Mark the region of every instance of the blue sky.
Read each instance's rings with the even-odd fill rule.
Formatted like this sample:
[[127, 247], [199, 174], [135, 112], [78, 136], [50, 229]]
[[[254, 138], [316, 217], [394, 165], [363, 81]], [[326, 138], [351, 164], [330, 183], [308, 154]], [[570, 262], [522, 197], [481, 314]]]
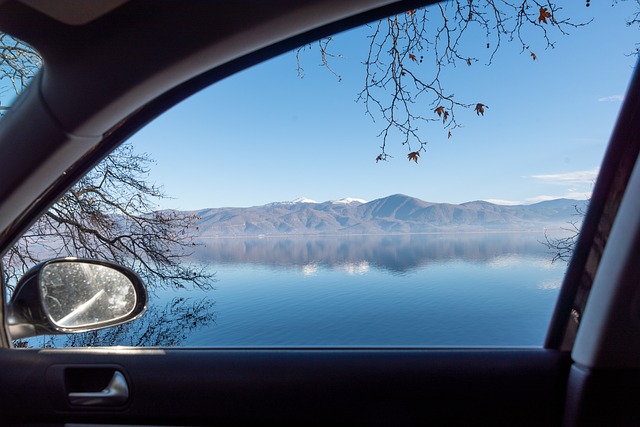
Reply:
[[[560, 197], [584, 198], [589, 196], [636, 59], [628, 55], [640, 37], [639, 29], [626, 27], [624, 20], [634, 9], [635, 2], [623, 2], [612, 8], [611, 3], [593, 1], [588, 9], [582, 1], [566, 7], [566, 13], [577, 21], [594, 18], [589, 26], [572, 30], [570, 36], [556, 36], [556, 49], [545, 50], [543, 45], [530, 45], [540, 60], [535, 61], [515, 43], [503, 45], [490, 67], [481, 63], [447, 68], [444, 78], [447, 89], [465, 102], [481, 102], [490, 106], [483, 118], [470, 111], [459, 112], [457, 117], [464, 127], [455, 130], [451, 140], [438, 122], [419, 127], [429, 143], [418, 164], [407, 162], [407, 149], [391, 140], [388, 150], [391, 161], [376, 163], [381, 122], [374, 123], [365, 113], [363, 104], [355, 102], [363, 84], [369, 28], [353, 30], [335, 37], [333, 50], [343, 56], [332, 61], [332, 65], [343, 78], [339, 81], [321, 65], [316, 48], [303, 52], [304, 79], [297, 77], [295, 54], [286, 54], [222, 81], [176, 106], [131, 139], [139, 151], [149, 152], [156, 161], [149, 179], [161, 185], [172, 199], [161, 202], [161, 207], [188, 209], [230, 206], [250, 206], [305, 197], [319, 201], [353, 197], [371, 200], [399, 192], [429, 201], [458, 203], [480, 199], [503, 203], [528, 203]], [[464, 46], [471, 51], [485, 48], [482, 37], [476, 39], [477, 46]], [[427, 57], [420, 67], [429, 67]]]

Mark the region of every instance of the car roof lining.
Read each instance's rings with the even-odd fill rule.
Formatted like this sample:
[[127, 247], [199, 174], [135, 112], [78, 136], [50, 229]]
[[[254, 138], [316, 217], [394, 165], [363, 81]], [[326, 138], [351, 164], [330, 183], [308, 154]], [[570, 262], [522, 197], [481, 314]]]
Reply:
[[70, 25], [84, 25], [97, 19], [105, 15], [129, 0], [102, 0], [98, 1], [76, 0], [53, 1], [49, 0], [20, 0], [20, 2], [62, 23]]

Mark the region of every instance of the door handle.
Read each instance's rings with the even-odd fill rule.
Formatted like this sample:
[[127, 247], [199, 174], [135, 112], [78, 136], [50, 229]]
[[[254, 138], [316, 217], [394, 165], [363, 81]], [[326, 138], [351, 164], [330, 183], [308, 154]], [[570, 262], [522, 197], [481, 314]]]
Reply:
[[124, 404], [129, 399], [129, 388], [126, 379], [122, 373], [116, 370], [113, 375], [109, 383], [102, 391], [94, 392], [72, 392], [68, 393], [69, 402], [73, 405], [88, 406], [116, 406]]

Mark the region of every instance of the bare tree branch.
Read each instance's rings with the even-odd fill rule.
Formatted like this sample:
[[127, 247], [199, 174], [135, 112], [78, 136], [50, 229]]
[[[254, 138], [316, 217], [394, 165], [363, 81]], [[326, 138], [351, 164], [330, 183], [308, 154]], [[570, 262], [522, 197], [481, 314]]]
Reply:
[[[387, 160], [390, 156], [387, 149], [390, 142], [398, 142], [407, 148], [409, 160], [417, 161], [420, 152], [426, 151], [427, 133], [422, 127], [440, 122], [442, 130], [447, 139], [452, 137], [453, 131], [461, 126], [457, 116], [460, 110], [474, 109], [479, 117], [487, 107], [483, 100], [465, 100], [456, 96], [445, 87], [443, 76], [447, 68], [461, 64], [468, 66], [481, 62], [490, 64], [504, 41], [519, 43], [522, 53], [528, 53], [535, 61], [538, 57], [530, 48], [533, 41], [547, 49], [554, 47], [554, 37], [569, 34], [569, 30], [589, 24], [575, 22], [561, 16], [562, 8], [551, 1], [524, 0], [453, 0], [422, 9], [417, 9], [383, 19], [371, 25], [371, 32], [362, 89], [357, 98], [373, 121], [380, 124], [380, 151], [375, 161]], [[321, 63], [337, 76], [336, 72], [329, 66], [326, 46], [330, 40], [320, 43]], [[304, 75], [299, 54], [310, 47], [305, 45], [296, 52], [299, 76]], [[478, 43], [479, 34], [488, 54], [481, 55]]]
[[[629, 16], [626, 21], [626, 25], [632, 27], [630, 26], [635, 26], [640, 28], [640, 0], [614, 0], [614, 5], [621, 1], [634, 1], [636, 4], [636, 11]], [[635, 50], [630, 55], [640, 56], [640, 42], [635, 44]]]
[[22, 42], [13, 38], [9, 35], [0, 33], [0, 85], [4, 88], [8, 84], [16, 95], [20, 93], [29, 81], [42, 65], [42, 58], [34, 49]]
[[[331, 66], [329, 60], [337, 58], [345, 58], [341, 55], [332, 53], [329, 49], [329, 45], [333, 40], [333, 36], [326, 37], [328, 38], [321, 39], [316, 42], [321, 60], [321, 65], [331, 72], [335, 76], [338, 81], [341, 81], [341, 77]], [[312, 45], [305, 45], [296, 49], [297, 74], [299, 78], [304, 78], [304, 70], [302, 67], [302, 61], [300, 57], [301, 53], [312, 48]]]
[[582, 206], [575, 205], [575, 215], [578, 219], [568, 223], [568, 227], [564, 228], [563, 231], [569, 234], [562, 237], [551, 236], [545, 229], [545, 239], [542, 243], [549, 249], [552, 256], [552, 262], [560, 261], [569, 262], [571, 258], [580, 233], [580, 231], [582, 220], [586, 214], [588, 205]]

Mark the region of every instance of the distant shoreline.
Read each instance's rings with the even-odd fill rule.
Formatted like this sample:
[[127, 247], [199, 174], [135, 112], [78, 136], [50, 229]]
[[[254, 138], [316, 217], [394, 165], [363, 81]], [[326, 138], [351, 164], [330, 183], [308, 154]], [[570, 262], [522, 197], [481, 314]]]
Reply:
[[211, 240], [222, 239], [262, 239], [285, 238], [301, 238], [340, 237], [374, 237], [397, 236], [432, 235], [476, 235], [485, 234], [489, 235], [504, 234], [526, 234], [563, 233], [569, 234], [570, 230], [559, 227], [557, 228], [533, 229], [517, 230], [469, 230], [447, 231], [392, 233], [325, 233], [277, 234], [251, 235], [230, 235], [208, 236], [197, 236], [193, 239]]

